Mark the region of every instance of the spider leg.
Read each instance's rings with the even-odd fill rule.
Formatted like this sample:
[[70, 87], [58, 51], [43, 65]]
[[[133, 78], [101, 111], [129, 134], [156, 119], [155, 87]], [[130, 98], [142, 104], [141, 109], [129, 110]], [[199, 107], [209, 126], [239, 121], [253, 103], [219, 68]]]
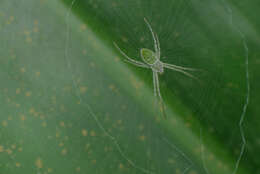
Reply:
[[192, 71], [198, 71], [198, 69], [188, 68], [180, 66], [170, 64], [164, 63], [163, 64], [164, 66], [168, 68], [173, 68], [174, 70], [177, 69], [185, 70]]
[[156, 79], [156, 73], [157, 72], [153, 71], [153, 82], [154, 92], [154, 96], [157, 97], [157, 93], [156, 90], [157, 92]]
[[115, 42], [113, 42], [115, 46], [119, 51], [126, 59], [125, 61], [126, 61], [137, 66], [145, 68], [151, 68], [149, 66], [141, 62], [135, 60], [127, 56], [119, 47]]
[[181, 68], [183, 69], [179, 68], [176, 68], [180, 66], [175, 67], [175, 65], [173, 66], [172, 64], [171, 66], [168, 64], [164, 64], [164, 67], [172, 70], [180, 72], [186, 75], [187, 76], [188, 76], [199, 81], [200, 80], [191, 74], [183, 70], [185, 69]]
[[160, 43], [158, 37], [158, 36], [159, 35], [155, 34], [157, 42], [157, 47], [158, 51], [157, 53], [157, 57], [160, 61]]
[[163, 100], [161, 96], [159, 85], [159, 81], [157, 72], [154, 72], [155, 80], [155, 85], [159, 99], [160, 108], [163, 115], [166, 120], [166, 118], [165, 108]]
[[139, 67], [147, 68], [151, 68], [150, 67], [142, 63], [138, 63], [137, 61], [133, 61], [128, 59], [124, 59], [124, 61], [125, 61]]
[[153, 107], [156, 108], [158, 107], [158, 101], [157, 94], [156, 79], [155, 80], [156, 76], [155, 77], [156, 73], [155, 71], [151, 71], [153, 72], [153, 87], [155, 100], [153, 102]]
[[154, 42], [154, 44], [155, 52], [158, 53], [158, 49], [157, 40], [155, 36], [155, 34], [152, 29], [151, 25], [149, 23], [146, 19], [145, 17], [144, 20], [146, 23], [150, 31], [151, 31]]

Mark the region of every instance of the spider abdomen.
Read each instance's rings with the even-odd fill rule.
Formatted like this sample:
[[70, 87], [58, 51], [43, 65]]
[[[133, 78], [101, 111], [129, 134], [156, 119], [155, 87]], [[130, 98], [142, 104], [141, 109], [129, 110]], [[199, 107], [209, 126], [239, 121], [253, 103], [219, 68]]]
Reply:
[[141, 56], [144, 62], [149, 65], [153, 65], [157, 60], [156, 54], [152, 51], [151, 50], [146, 48], [142, 48], [141, 51]]

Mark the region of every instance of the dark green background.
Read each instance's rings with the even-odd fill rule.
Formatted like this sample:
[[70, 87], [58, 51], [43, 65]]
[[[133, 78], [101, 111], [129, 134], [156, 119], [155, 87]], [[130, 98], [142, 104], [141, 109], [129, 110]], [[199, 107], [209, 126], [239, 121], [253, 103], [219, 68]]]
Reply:
[[[259, 78], [259, 26], [258, 13], [260, 5], [257, 1], [167, 0], [76, 0], [72, 7], [72, 0], [1, 0], [0, 5], [0, 127], [0, 174], [51, 173], [61, 174], [84, 173], [104, 174], [113, 173], [146, 173], [167, 174], [178, 173], [201, 174], [205, 173], [214, 174], [256, 174], [260, 173], [260, 139], [258, 134], [260, 125], [258, 104], [260, 98], [258, 76]], [[123, 61], [124, 58], [113, 45], [114, 41], [131, 57], [141, 62], [140, 48], [153, 49], [153, 40], [145, 22], [144, 17], [150, 22], [153, 29], [158, 35], [161, 45], [162, 62], [199, 69], [201, 71], [191, 72], [200, 80], [197, 81], [177, 72], [166, 70], [164, 74], [159, 76], [161, 93], [166, 105], [167, 120], [163, 119], [153, 97], [152, 70], [135, 67]], [[241, 151], [242, 140], [239, 124], [247, 98], [250, 104], [246, 108], [245, 118], [242, 125], [246, 140], [245, 150], [236, 172], [235, 165]], [[249, 79], [245, 76], [249, 73]]]

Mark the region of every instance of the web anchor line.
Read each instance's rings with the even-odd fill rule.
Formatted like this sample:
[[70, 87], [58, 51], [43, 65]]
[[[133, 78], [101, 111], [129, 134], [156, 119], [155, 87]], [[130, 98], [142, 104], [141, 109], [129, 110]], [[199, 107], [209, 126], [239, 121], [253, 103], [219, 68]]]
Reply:
[[207, 174], [209, 174], [209, 171], [206, 165], [205, 156], [204, 148], [202, 134], [202, 128], [200, 128], [200, 149], [201, 157], [202, 165], [206, 173]]
[[[226, 2], [225, 0], [222, 0], [224, 7], [229, 15], [230, 15], [230, 23], [232, 26], [239, 34], [243, 43], [243, 45], [245, 53], [245, 69], [246, 87], [246, 93], [245, 100], [240, 118], [238, 126], [239, 126], [240, 133], [242, 141], [242, 144], [240, 150], [239, 156], [237, 160], [236, 159], [235, 167], [232, 173], [232, 174], [236, 174], [239, 167], [240, 162], [245, 151], [246, 145], [246, 139], [243, 127], [243, 123], [245, 118], [250, 98], [250, 87], [249, 68], [249, 64], [248, 66], [249, 58], [249, 51], [245, 35], [244, 34], [233, 22], [233, 11]], [[208, 170], [205, 164], [205, 160], [203, 159], [204, 157], [202, 156], [203, 166], [207, 174], [208, 172]], [[204, 153], [204, 147], [201, 147], [201, 152], [203, 156]], [[201, 141], [202, 143], [202, 138]]]
[[245, 102], [243, 106], [243, 110], [240, 118], [239, 125], [240, 132], [242, 141], [241, 150], [238, 158], [235, 165], [235, 168], [232, 174], [236, 174], [241, 160], [245, 150], [246, 144], [247, 143], [246, 140], [244, 131], [243, 127], [243, 123], [245, 118], [247, 109], [248, 107], [250, 96], [250, 88], [249, 71], [249, 67], [248, 63], [249, 59], [249, 51], [245, 35], [243, 33], [240, 29], [233, 24], [233, 13], [232, 9], [223, 1], [223, 3], [224, 3], [227, 10], [230, 15], [230, 23], [239, 34], [243, 42], [243, 46], [245, 51], [245, 68], [246, 86], [246, 95]]
[[184, 174], [190, 170], [190, 169], [194, 164], [190, 158], [188, 158], [186, 154], [175, 146], [174, 144], [170, 143], [170, 141], [165, 138], [162, 139], [165, 141], [169, 146], [170, 144], [170, 147], [174, 149], [182, 155], [190, 164], [183, 172], [182, 174]]
[[[227, 12], [230, 16], [230, 23], [232, 26], [239, 34], [243, 43], [243, 45], [245, 53], [245, 69], [246, 87], [246, 93], [245, 100], [240, 118], [239, 122], [238, 126], [239, 124], [240, 135], [241, 133], [242, 144], [240, 149], [240, 153], [238, 158], [235, 164], [235, 167], [232, 173], [232, 174], [236, 174], [239, 167], [240, 162], [245, 151], [246, 145], [246, 139], [243, 127], [243, 123], [245, 118], [250, 98], [250, 86], [249, 71], [249, 67], [248, 63], [249, 59], [249, 51], [245, 35], [244, 34], [233, 22], [233, 11], [228, 5], [225, 0], [222, 0], [224, 6]], [[204, 163], [203, 165], [206, 172], [208, 173], [208, 170], [205, 165], [205, 162], [203, 162]], [[203, 148], [200, 149], [203, 150]]]

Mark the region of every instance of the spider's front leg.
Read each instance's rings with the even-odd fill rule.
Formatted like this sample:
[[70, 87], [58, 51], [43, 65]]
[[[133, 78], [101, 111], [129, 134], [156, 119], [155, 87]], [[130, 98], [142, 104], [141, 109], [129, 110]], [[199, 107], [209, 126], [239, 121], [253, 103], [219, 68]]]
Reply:
[[126, 58], [125, 61], [134, 65], [145, 68], [151, 68], [149, 66], [141, 62], [135, 60], [129, 57], [120, 49], [118, 45], [114, 42], [115, 47], [117, 48], [122, 55]]
[[152, 35], [154, 42], [154, 46], [155, 52], [157, 56], [158, 59], [160, 59], [160, 45], [159, 40], [157, 35], [153, 30], [150, 24], [145, 17], [144, 20], [148, 27]]

